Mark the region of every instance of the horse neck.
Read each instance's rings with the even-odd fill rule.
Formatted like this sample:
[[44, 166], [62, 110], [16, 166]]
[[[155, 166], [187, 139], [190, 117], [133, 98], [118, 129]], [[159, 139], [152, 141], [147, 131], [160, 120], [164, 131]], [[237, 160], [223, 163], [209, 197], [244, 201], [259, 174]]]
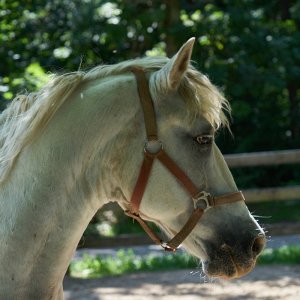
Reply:
[[[0, 221], [1, 238], [0, 251], [0, 264], [3, 271], [0, 275], [1, 289], [0, 298], [23, 297], [43, 299], [44, 296], [55, 295], [61, 291], [61, 283], [66, 270], [82, 234], [94, 214], [104, 203], [114, 199], [114, 194], [118, 186], [119, 176], [115, 176], [119, 169], [118, 163], [122, 154], [122, 148], [119, 142], [125, 143], [128, 133], [127, 126], [136, 115], [137, 105], [133, 105], [111, 94], [117, 84], [119, 94], [125, 93], [130, 101], [137, 101], [136, 97], [129, 94], [128, 81], [124, 80], [120, 82], [114, 82], [111, 87], [107, 81], [92, 84], [84, 87], [80, 90], [60, 108], [41, 135], [25, 148], [19, 156], [14, 168], [9, 177], [2, 185], [0, 193], [0, 210], [2, 214]], [[111, 154], [115, 144], [119, 152]], [[100, 95], [107, 95], [103, 99]]]

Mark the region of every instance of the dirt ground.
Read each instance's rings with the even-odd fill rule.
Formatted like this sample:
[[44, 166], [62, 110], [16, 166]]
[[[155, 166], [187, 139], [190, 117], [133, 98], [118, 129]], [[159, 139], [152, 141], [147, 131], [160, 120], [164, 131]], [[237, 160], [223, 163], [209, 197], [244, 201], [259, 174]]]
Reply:
[[87, 280], [70, 278], [66, 278], [64, 282], [65, 300], [149, 300], [155, 299], [166, 300], [172, 300], [176, 299], [185, 300], [193, 300], [197, 299], [206, 300], [214, 300], [219, 299], [223, 300], [238, 299], [246, 300], [254, 299], [275, 300], [279, 299], [290, 300], [300, 300], [300, 265], [297, 266], [259, 266], [251, 273], [243, 278], [231, 281], [222, 281], [218, 280], [210, 281], [201, 278], [201, 273], [194, 270], [184, 270], [165, 272], [139, 273], [117, 277], [110, 277], [99, 279], [91, 279]]

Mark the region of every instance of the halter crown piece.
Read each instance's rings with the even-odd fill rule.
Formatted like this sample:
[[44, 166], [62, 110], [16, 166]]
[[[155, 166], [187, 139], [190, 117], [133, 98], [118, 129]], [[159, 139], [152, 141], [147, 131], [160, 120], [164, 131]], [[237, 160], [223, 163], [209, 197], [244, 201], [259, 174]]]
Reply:
[[[241, 191], [231, 193], [215, 197], [204, 191], [199, 191], [192, 181], [185, 173], [168, 155], [163, 148], [163, 143], [158, 139], [157, 126], [153, 102], [150, 93], [147, 80], [144, 71], [135, 67], [132, 71], [136, 78], [139, 96], [144, 115], [144, 119], [147, 136], [147, 141], [144, 147], [144, 158], [130, 202], [130, 209], [125, 211], [125, 214], [138, 221], [145, 231], [154, 242], [162, 247], [167, 251], [175, 252], [179, 245], [184, 241], [194, 228], [205, 211], [211, 207], [245, 200]], [[154, 161], [157, 158], [172, 175], [176, 177], [177, 179], [190, 195], [194, 205], [194, 209], [190, 217], [180, 231], [168, 242], [161, 240], [158, 236], [139, 215], [139, 208], [144, 194]], [[155, 148], [155, 152], [150, 148], [150, 145]]]

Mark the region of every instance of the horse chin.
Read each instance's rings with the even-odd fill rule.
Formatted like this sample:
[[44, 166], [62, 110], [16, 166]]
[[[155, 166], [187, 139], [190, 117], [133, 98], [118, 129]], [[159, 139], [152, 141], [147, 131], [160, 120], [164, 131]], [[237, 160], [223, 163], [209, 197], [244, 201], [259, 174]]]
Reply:
[[208, 277], [213, 278], [217, 278], [229, 280], [242, 277], [252, 271], [255, 265], [255, 260], [252, 259], [247, 261], [238, 261], [233, 258], [230, 254], [228, 254], [213, 260], [207, 260], [202, 262], [203, 271]]
[[242, 254], [238, 255], [236, 252], [236, 255], [233, 254], [230, 247], [224, 244], [217, 250], [213, 248], [206, 247], [200, 243], [194, 240], [194, 245], [198, 246], [195, 248], [189, 248], [189, 252], [200, 259], [202, 264], [202, 271], [210, 278], [216, 278], [229, 280], [237, 278], [244, 276], [252, 271], [255, 266], [256, 260], [257, 259], [248, 257]]

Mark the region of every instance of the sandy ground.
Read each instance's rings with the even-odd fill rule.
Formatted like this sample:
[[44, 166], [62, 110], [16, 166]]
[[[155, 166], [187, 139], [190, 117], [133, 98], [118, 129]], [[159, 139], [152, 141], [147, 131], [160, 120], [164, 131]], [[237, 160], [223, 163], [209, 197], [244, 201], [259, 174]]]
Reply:
[[65, 300], [148, 300], [152, 299], [169, 300], [173, 299], [188, 300], [200, 299], [204, 300], [208, 299], [213, 300], [219, 299], [223, 300], [238, 299], [254, 299], [275, 300], [279, 299], [290, 300], [300, 300], [300, 265], [296, 266], [259, 266], [251, 273], [243, 278], [231, 281], [217, 281], [209, 282], [201, 277], [200, 273], [193, 270], [185, 270], [165, 272], [139, 273], [117, 277], [110, 277], [99, 279], [90, 279], [86, 280], [82, 279], [66, 278], [64, 282]]

